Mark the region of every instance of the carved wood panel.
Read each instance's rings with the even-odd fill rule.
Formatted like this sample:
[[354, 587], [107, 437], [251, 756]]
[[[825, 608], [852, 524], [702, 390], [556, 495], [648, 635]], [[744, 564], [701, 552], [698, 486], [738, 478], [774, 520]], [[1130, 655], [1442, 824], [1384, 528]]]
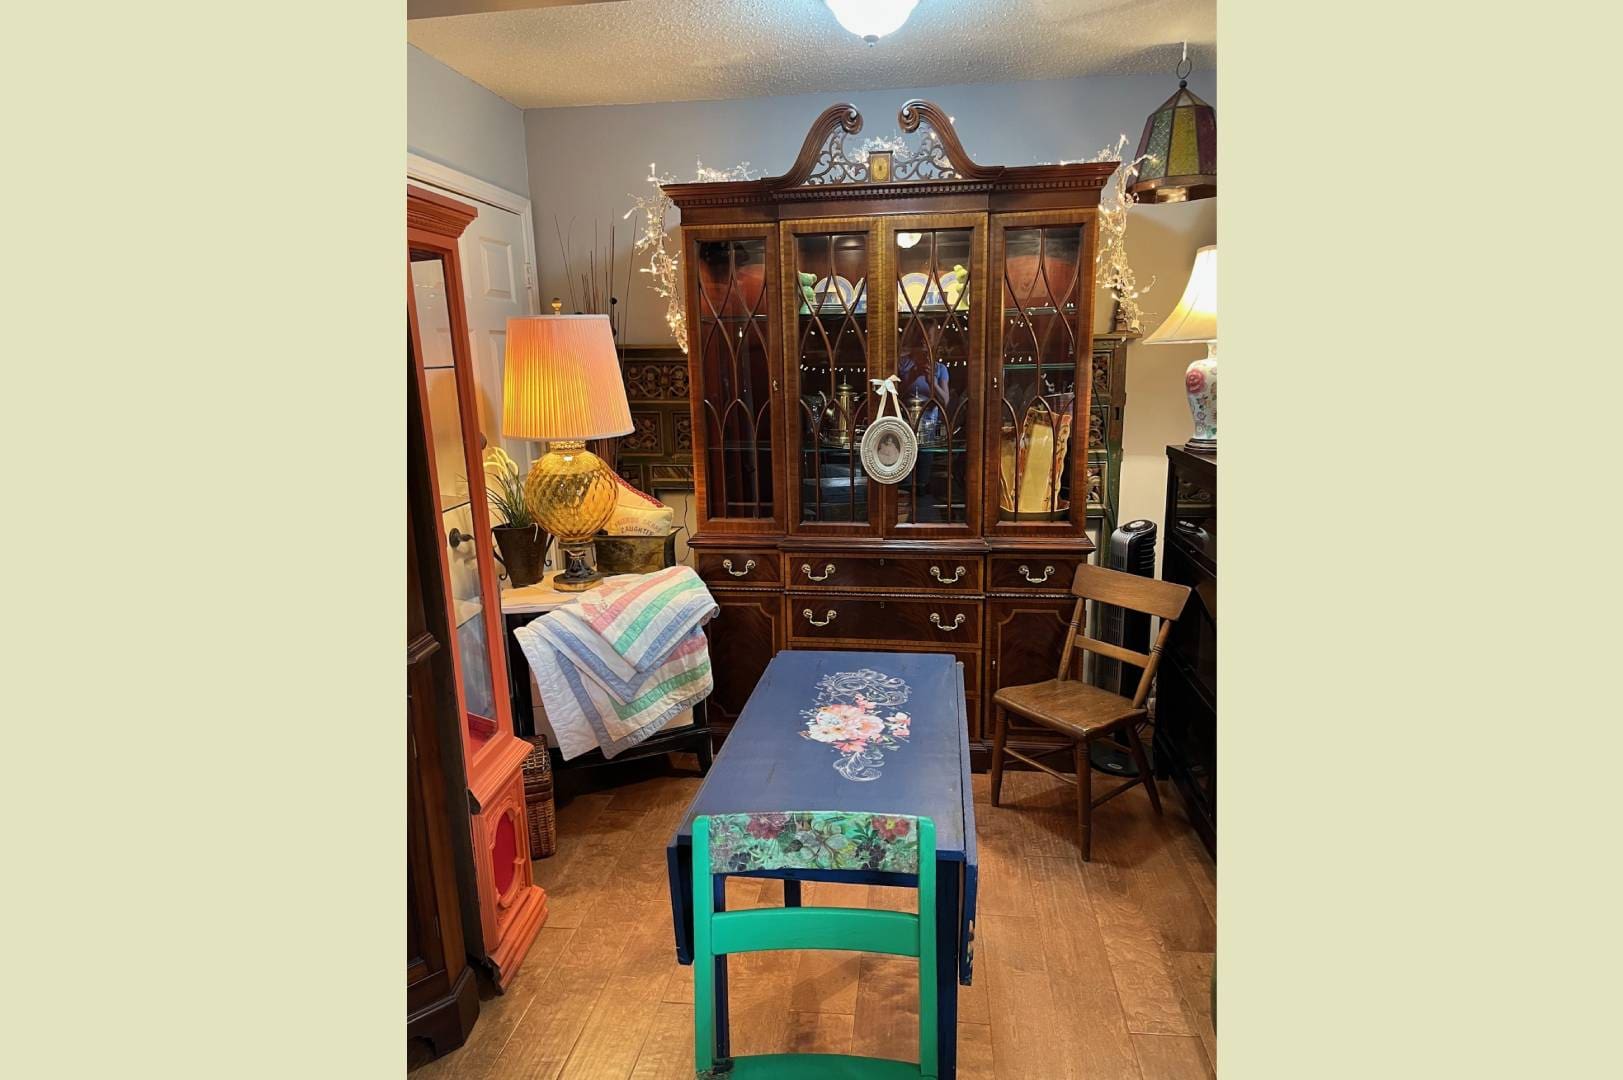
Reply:
[[[988, 600], [988, 625], [989, 667], [987, 681], [988, 700], [1000, 687], [1033, 683], [1054, 679], [1074, 604], [1074, 598], [1048, 599], [1034, 598], [1027, 599]], [[1052, 731], [1030, 723], [1011, 713], [1008, 717], [1010, 736], [1024, 742], [1058, 743], [1065, 740]]]
[[713, 660], [714, 687], [709, 700], [709, 724], [721, 735], [735, 722], [769, 662], [782, 645], [781, 596], [777, 591], [748, 593], [717, 590], [713, 594], [720, 610], [706, 628]]

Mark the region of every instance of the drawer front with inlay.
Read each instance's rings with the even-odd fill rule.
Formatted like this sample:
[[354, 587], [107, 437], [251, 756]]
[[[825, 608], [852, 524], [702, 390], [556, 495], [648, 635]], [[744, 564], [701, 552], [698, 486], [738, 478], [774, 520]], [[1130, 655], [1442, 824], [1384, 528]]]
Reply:
[[804, 592], [787, 596], [788, 629], [791, 637], [803, 640], [838, 640], [871, 641], [881, 645], [891, 641], [940, 643], [944, 645], [977, 647], [981, 639], [981, 604], [975, 600], [937, 599], [885, 599], [822, 595]]
[[1064, 593], [1069, 591], [1076, 566], [1086, 563], [1086, 556], [1033, 555], [993, 556], [990, 561], [988, 592], [1027, 592]]
[[695, 551], [696, 568], [701, 578], [708, 584], [723, 587], [777, 585], [780, 581], [780, 557], [777, 551], [770, 549], [706, 549]]
[[849, 555], [838, 552], [821, 551], [810, 553], [787, 553], [784, 558], [787, 586], [794, 589], [830, 589], [872, 591], [920, 591], [977, 594], [982, 590], [983, 564], [980, 556], [907, 556]]

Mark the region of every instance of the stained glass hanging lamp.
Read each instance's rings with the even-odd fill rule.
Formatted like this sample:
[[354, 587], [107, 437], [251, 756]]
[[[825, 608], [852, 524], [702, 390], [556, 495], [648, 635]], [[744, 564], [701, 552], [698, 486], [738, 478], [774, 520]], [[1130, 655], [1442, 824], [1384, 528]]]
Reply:
[[1179, 80], [1178, 90], [1152, 113], [1146, 123], [1135, 157], [1152, 156], [1143, 162], [1136, 180], [1129, 189], [1142, 202], [1181, 202], [1213, 197], [1217, 194], [1215, 109], [1187, 89], [1186, 78], [1191, 69], [1185, 42], [1183, 55], [1176, 69]]

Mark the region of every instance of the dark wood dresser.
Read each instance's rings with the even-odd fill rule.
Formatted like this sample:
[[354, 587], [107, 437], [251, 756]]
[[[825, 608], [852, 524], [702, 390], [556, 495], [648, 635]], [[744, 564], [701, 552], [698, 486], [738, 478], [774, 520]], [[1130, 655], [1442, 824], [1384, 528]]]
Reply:
[[1169, 446], [1162, 579], [1190, 586], [1194, 592], [1168, 643], [1158, 675], [1154, 754], [1156, 775], [1174, 780], [1189, 817], [1209, 851], [1216, 855], [1216, 759], [1217, 455], [1189, 451], [1180, 446]]

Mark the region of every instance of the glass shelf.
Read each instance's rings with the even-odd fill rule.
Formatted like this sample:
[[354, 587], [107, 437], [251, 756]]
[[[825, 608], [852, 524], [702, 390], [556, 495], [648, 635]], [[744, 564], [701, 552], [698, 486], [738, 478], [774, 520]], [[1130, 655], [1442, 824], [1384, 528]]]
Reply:
[[[827, 446], [815, 447], [803, 444], [799, 452], [807, 454], [818, 453], [828, 456], [851, 458], [860, 458], [860, 444], [851, 447]], [[920, 456], [929, 455], [934, 456], [948, 454], [956, 455], [968, 453], [969, 447], [960, 445], [958, 446], [919, 446], [917, 451]]]
[[[1052, 306], [1028, 306], [1023, 309], [1023, 314], [1027, 316], [1044, 316], [1062, 313], [1068, 316], [1074, 316], [1077, 312], [1076, 305], [1068, 304], [1058, 311]], [[1018, 320], [1022, 313], [1022, 309], [1014, 307], [1005, 307], [1004, 316]]]

